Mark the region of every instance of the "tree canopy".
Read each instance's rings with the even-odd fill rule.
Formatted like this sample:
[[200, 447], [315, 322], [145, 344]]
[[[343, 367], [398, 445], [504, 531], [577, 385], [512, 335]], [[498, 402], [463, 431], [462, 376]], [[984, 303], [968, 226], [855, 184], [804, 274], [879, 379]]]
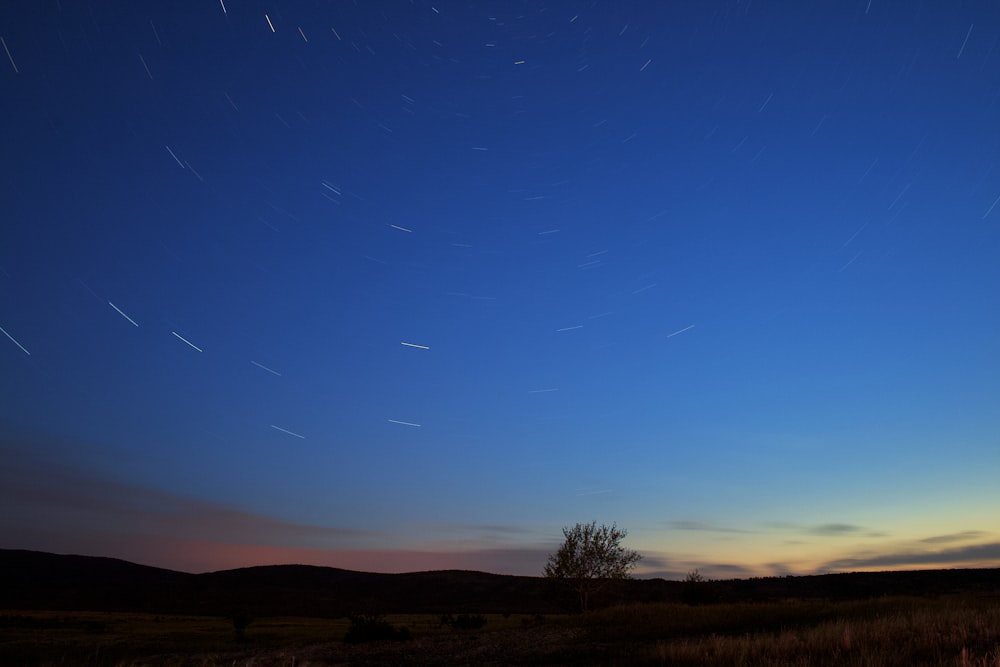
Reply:
[[605, 586], [609, 581], [629, 578], [630, 574], [642, 557], [638, 552], [624, 547], [621, 543], [628, 533], [614, 524], [610, 526], [593, 521], [589, 523], [578, 523], [571, 528], [563, 528], [564, 541], [557, 551], [550, 555], [544, 569], [544, 577], [567, 582], [578, 594], [582, 612], [588, 609], [590, 595]]

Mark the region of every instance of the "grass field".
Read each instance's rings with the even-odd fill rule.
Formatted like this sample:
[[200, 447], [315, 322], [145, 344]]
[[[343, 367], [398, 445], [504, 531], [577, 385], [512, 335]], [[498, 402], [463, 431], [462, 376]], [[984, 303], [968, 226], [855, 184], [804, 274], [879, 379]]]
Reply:
[[646, 605], [604, 610], [583, 619], [589, 640], [611, 646], [609, 664], [638, 665], [854, 665], [863, 666], [954, 665], [1000, 666], [1000, 601], [971, 598], [926, 599], [920, 598], [887, 598], [867, 601], [837, 602], [786, 601], [767, 603], [710, 605], [694, 607], [675, 605]]
[[251, 666], [472, 664], [711, 665], [846, 665], [885, 666], [934, 665], [1000, 667], [1000, 599], [957, 597], [951, 598], [892, 598], [847, 602], [799, 601], [692, 606], [670, 603], [640, 604], [603, 609], [586, 614], [548, 617], [487, 615], [484, 628], [459, 631], [441, 624], [438, 615], [388, 615], [386, 621], [409, 629], [412, 641], [347, 646], [342, 640], [349, 626], [348, 619], [266, 618], [254, 620], [247, 629], [245, 641], [236, 641], [230, 620], [208, 617], [112, 613], [0, 611], [0, 665], [139, 667], [145, 665]]
[[[347, 618], [327, 619], [295, 617], [254, 619], [249, 625], [242, 640], [236, 640], [233, 624], [229, 619], [217, 617], [100, 612], [18, 611], [0, 611], [0, 665], [72, 666], [89, 667], [159, 664], [179, 665], [196, 664], [206, 666], [228, 664], [281, 664], [271, 654], [286, 653], [292, 657], [300, 647], [341, 643], [351, 623]], [[440, 615], [422, 614], [385, 616], [385, 620], [395, 626], [406, 627], [414, 639], [461, 633], [441, 623]], [[486, 631], [499, 631], [524, 625], [524, 616], [486, 615]]]

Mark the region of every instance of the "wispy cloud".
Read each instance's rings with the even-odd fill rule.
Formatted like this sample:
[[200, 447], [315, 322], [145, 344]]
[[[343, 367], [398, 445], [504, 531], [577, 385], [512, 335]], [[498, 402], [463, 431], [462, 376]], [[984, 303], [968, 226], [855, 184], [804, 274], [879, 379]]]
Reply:
[[888, 553], [867, 553], [854, 556], [848, 556], [829, 561], [823, 566], [823, 570], [853, 570], [877, 567], [888, 568], [922, 566], [995, 566], [1000, 560], [1000, 541], [974, 545], [970, 545], [935, 551], [914, 549]]
[[811, 525], [777, 521], [771, 521], [764, 524], [768, 528], [808, 535], [824, 537], [859, 536], [870, 537], [887, 537], [888, 533], [853, 524], [836, 522]]
[[722, 526], [699, 520], [671, 520], [664, 522], [667, 527], [674, 530], [699, 531], [729, 533], [751, 533], [755, 531]]
[[402, 542], [397, 536], [346, 526], [312, 525], [246, 511], [235, 507], [99, 476], [88, 470], [45, 459], [26, 448], [0, 443], [0, 525], [1, 547], [113, 557], [171, 569], [198, 572], [262, 565], [296, 563], [383, 572], [402, 572], [448, 569], [466, 569], [515, 574], [539, 575], [553, 546], [548, 540], [532, 540], [525, 529], [509, 525], [440, 525], [437, 532], [462, 538]]
[[465, 533], [473, 533], [500, 536], [516, 536], [529, 534], [533, 532], [528, 528], [522, 526], [503, 524], [486, 524], [458, 523], [450, 524], [441, 523], [432, 525], [433, 528], [448, 531], [459, 531]]
[[934, 544], [939, 544], [960, 542], [980, 539], [988, 534], [983, 531], [970, 530], [956, 533], [929, 537], [919, 540], [923, 543]]
[[652, 563], [646, 563], [648, 559], [644, 559], [642, 568], [637, 576], [641, 578], [661, 578], [669, 580], [683, 580], [690, 572], [697, 570], [702, 576], [712, 579], [726, 579], [743, 578], [760, 575], [759, 571], [745, 566], [731, 563], [699, 563], [683, 560], [672, 560], [668, 558], [654, 558]]
[[[377, 533], [348, 526], [313, 525], [255, 513], [222, 504], [98, 476], [88, 470], [44, 459], [24, 448], [0, 444], [0, 507], [8, 508], [0, 514], [0, 534], [4, 535], [3, 546], [120, 557], [171, 568], [193, 562], [211, 569], [213, 559], [224, 563], [235, 550], [254, 551], [348, 548], [376, 537]], [[198, 554], [183, 554], [196, 546], [202, 551]]]
[[[3, 514], [4, 528], [15, 529], [19, 523], [24, 528], [35, 526], [46, 530], [133, 531], [138, 534], [169, 535], [188, 540], [209, 540], [241, 544], [297, 546], [332, 546], [347, 538], [369, 536], [373, 532], [347, 527], [310, 525], [244, 511], [222, 504], [95, 476], [69, 467], [35, 462], [22, 458], [19, 465], [5, 465], [0, 471], [0, 502], [19, 510]], [[4, 456], [10, 452], [0, 449]]]
[[813, 535], [826, 536], [854, 535], [864, 533], [865, 529], [863, 527], [850, 524], [840, 523], [830, 523], [815, 526], [808, 528], [808, 532]]

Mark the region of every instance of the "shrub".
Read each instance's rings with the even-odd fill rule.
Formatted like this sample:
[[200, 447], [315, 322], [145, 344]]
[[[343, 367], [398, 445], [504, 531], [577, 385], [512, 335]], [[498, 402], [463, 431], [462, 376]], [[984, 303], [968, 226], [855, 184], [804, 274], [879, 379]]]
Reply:
[[411, 639], [409, 629], [404, 626], [397, 627], [390, 624], [381, 614], [353, 614], [349, 618], [351, 624], [344, 638], [346, 643], [359, 643], [388, 640], [397, 641], [405, 641]]
[[714, 584], [695, 569], [687, 574], [683, 583], [681, 591], [681, 600], [686, 604], [691, 605], [706, 604], [719, 601], [719, 593]]
[[244, 641], [246, 628], [249, 626], [253, 619], [247, 610], [239, 607], [234, 607], [230, 612], [227, 617], [231, 620], [233, 627], [236, 641]]
[[486, 617], [480, 614], [466, 614], [464, 613], [457, 616], [450, 614], [445, 614], [440, 617], [440, 621], [441, 625], [446, 625], [458, 630], [478, 629], [484, 626], [487, 621]]

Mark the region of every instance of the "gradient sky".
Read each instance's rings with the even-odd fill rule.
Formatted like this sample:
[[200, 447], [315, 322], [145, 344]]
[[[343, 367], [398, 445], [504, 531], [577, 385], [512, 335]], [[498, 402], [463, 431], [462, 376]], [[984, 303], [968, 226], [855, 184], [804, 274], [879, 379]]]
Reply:
[[159, 3], [20, 0], [0, 9], [0, 141], [4, 152], [0, 197], [0, 547], [110, 556], [192, 572], [290, 561], [389, 572], [449, 568], [538, 575], [566, 525], [594, 519], [628, 528], [628, 545], [646, 554], [639, 574], [677, 578], [695, 567], [712, 577], [937, 567], [1000, 566], [1000, 131], [1000, 4], [989, 2], [715, 0], [626, 2], [187, 0]]

